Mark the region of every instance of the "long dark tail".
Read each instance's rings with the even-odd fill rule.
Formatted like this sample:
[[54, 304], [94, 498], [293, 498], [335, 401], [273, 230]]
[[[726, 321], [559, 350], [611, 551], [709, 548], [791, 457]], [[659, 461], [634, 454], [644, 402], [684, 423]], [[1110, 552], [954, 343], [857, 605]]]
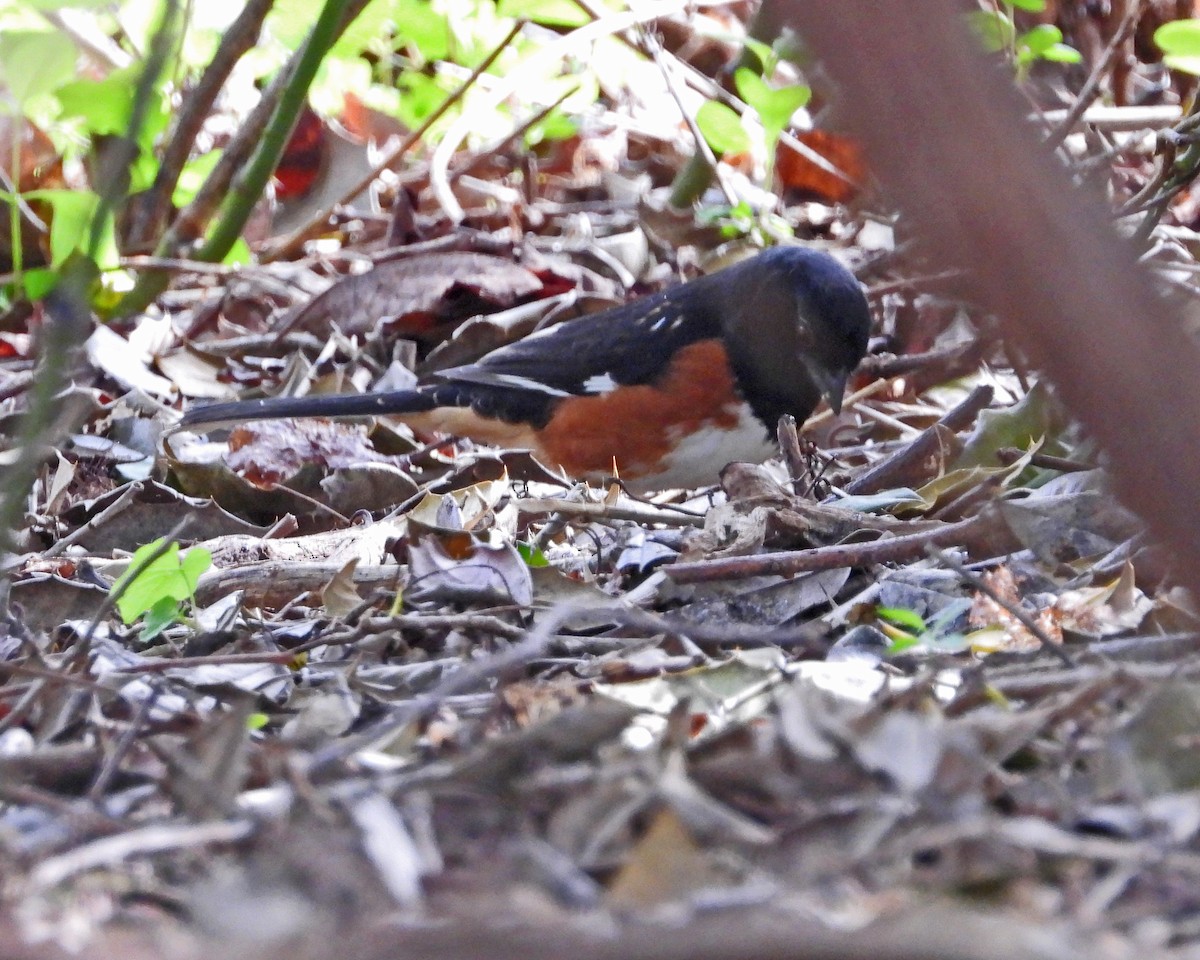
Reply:
[[342, 418], [429, 411], [437, 405], [434, 395], [420, 390], [409, 390], [375, 394], [321, 395], [298, 397], [283, 397], [207, 404], [193, 407], [186, 412], [178, 425], [178, 429], [192, 429], [196, 427], [233, 426], [245, 421], [305, 417]]

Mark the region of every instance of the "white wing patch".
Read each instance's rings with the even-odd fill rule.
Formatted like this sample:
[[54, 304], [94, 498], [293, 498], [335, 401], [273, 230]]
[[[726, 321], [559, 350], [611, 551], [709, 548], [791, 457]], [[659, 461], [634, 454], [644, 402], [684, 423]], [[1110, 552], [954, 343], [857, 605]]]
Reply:
[[534, 379], [511, 374], [492, 372], [483, 367], [469, 367], [454, 368], [440, 372], [447, 380], [505, 387], [511, 387], [556, 397], [568, 397], [572, 394]]
[[585, 394], [603, 394], [608, 393], [616, 389], [619, 386], [609, 373], [606, 372], [602, 374], [590, 376], [582, 385], [582, 389]]
[[649, 328], [652, 332], [657, 332], [665, 326], [672, 319], [672, 313], [667, 310], [665, 305], [660, 305], [642, 318], [643, 323], [653, 320]]

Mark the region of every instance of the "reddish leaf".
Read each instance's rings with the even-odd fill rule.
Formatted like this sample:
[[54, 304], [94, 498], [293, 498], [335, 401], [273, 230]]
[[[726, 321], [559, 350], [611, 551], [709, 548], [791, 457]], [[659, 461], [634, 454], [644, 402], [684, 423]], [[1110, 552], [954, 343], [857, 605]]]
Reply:
[[781, 140], [777, 150], [776, 168], [780, 183], [784, 186], [830, 203], [845, 203], [858, 194], [868, 173], [859, 143], [846, 137], [821, 130], [813, 130], [796, 135], [799, 141], [825, 159], [845, 176], [839, 176], [820, 166], [807, 156]]

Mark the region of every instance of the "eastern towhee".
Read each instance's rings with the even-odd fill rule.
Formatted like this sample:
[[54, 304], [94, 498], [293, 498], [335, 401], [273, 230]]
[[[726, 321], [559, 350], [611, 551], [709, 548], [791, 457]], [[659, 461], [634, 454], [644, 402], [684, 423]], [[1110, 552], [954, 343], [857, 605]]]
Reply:
[[475, 363], [439, 371], [411, 390], [374, 394], [275, 398], [204, 405], [188, 410], [179, 425], [183, 429], [272, 418], [395, 415], [418, 431], [446, 433], [506, 447], [528, 448], [543, 462], [581, 479], [618, 475], [639, 490], [698, 486], [713, 482], [720, 468], [734, 460], [760, 461], [774, 453], [773, 435], [779, 416], [788, 412], [802, 423], [823, 397], [839, 412], [846, 381], [866, 351], [870, 324], [868, 304], [856, 278], [832, 256], [791, 245], [774, 248], [728, 268], [616, 308], [556, 325], [489, 353]]

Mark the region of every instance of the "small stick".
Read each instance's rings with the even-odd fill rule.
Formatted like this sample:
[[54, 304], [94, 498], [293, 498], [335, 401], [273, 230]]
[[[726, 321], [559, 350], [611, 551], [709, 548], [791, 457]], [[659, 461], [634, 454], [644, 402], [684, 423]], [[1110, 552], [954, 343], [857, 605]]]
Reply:
[[952, 545], [977, 535], [985, 525], [984, 518], [976, 517], [918, 533], [883, 538], [864, 543], [844, 544], [802, 550], [674, 564], [663, 569], [675, 582], [688, 583], [741, 579], [771, 574], [785, 576], [846, 566], [861, 567], [876, 563], [905, 561], [922, 555], [929, 545]]
[[944, 551], [931, 544], [928, 549], [930, 555], [952, 570], [971, 588], [986, 596], [1015, 618], [1037, 639], [1043, 650], [1055, 656], [1067, 667], [1075, 667], [1075, 662], [1065, 651], [1061, 643], [1055, 642], [1023, 608], [1004, 597], [981, 578], [968, 569], [956, 559]]
[[973, 422], [978, 413], [989, 405], [993, 396], [993, 389], [987, 385], [975, 388], [961, 403], [924, 431], [907, 446], [857, 477], [846, 486], [846, 493], [853, 495], [872, 493], [892, 485], [895, 477], [909, 475], [921, 464], [936, 453], [941, 446], [946, 431], [956, 432]]

